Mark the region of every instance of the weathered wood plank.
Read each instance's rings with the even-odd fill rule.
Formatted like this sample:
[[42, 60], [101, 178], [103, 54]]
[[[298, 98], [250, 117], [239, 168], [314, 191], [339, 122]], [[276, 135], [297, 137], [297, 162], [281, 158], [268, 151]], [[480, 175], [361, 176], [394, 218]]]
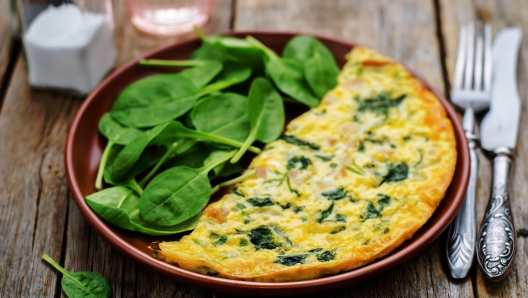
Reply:
[[[71, 120], [83, 100], [30, 89], [23, 59], [19, 54], [0, 116], [0, 136], [3, 140], [0, 147], [0, 222], [0, 297], [56, 297], [61, 295], [58, 273], [41, 261], [41, 253], [47, 253], [54, 259], [61, 262], [67, 270], [92, 270], [102, 274], [111, 282], [115, 297], [177, 296], [202, 297], [209, 295], [205, 290], [180, 284], [170, 279], [164, 278], [132, 262], [100, 238], [88, 225], [73, 202], [67, 187], [63, 163], [63, 153], [66, 134]], [[170, 38], [155, 38], [137, 32], [130, 23], [123, 1], [115, 1], [116, 37], [119, 54], [118, 65], [150, 49], [173, 42], [184, 37]], [[230, 22], [231, 0], [219, 0], [211, 21], [205, 28], [206, 32], [227, 30]], [[8, 11], [3, 9], [8, 1], [0, 1], [0, 32], [4, 21], [10, 20], [2, 16]], [[5, 44], [1, 31], [0, 55]]]
[[11, 34], [10, 21], [10, 15], [9, 0], [4, 0], [0, 2], [0, 84], [4, 83], [6, 73], [10, 59], [10, 50], [12, 42]]
[[[482, 18], [490, 22], [494, 36], [502, 29], [508, 26], [520, 26], [524, 32], [528, 32], [528, 2], [521, 0], [508, 0], [494, 1], [478, 0], [474, 1], [466, 0], [462, 1], [456, 0], [440, 0], [442, 32], [446, 48], [446, 60], [449, 77], [452, 78], [458, 44], [458, 32], [461, 26], [478, 18]], [[518, 73], [519, 91], [522, 103], [521, 120], [514, 170], [512, 176], [512, 186], [511, 201], [514, 221], [517, 228], [528, 228], [528, 207], [525, 202], [525, 197], [528, 190], [526, 183], [528, 176], [528, 131], [521, 129], [528, 126], [528, 88], [525, 83], [528, 78], [528, 40], [525, 36], [522, 42]], [[499, 283], [493, 283], [485, 280], [480, 270], [476, 270], [476, 292], [479, 297], [526, 297], [528, 293], [528, 238], [518, 237], [518, 245], [514, 267], [506, 279]], [[480, 165], [477, 204], [477, 221], [479, 225], [484, 214], [490, 191], [489, 186], [491, 182], [491, 171], [490, 160], [480, 153], [481, 161]]]
[[[417, 72], [439, 90], [444, 90], [441, 60], [437, 41], [435, 15], [433, 1], [406, 0], [400, 1], [379, 0], [375, 1], [334, 1], [330, 3], [316, 0], [304, 1], [260, 0], [262, 1], [238, 1], [236, 9], [235, 30], [254, 29], [298, 31], [319, 34], [342, 39], [368, 46], [396, 59]], [[444, 251], [444, 242], [439, 239], [406, 264], [374, 280], [326, 295], [331, 297], [473, 297], [471, 281], [467, 279], [459, 283], [452, 283], [444, 273], [441, 263], [441, 255]]]

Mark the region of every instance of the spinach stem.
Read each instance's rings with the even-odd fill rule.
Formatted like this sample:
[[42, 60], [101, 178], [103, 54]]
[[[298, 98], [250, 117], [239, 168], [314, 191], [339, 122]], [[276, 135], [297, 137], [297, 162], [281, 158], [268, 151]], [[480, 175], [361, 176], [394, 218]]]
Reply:
[[217, 192], [221, 187], [224, 187], [236, 184], [237, 183], [243, 181], [243, 180], [252, 176], [255, 175], [256, 171], [256, 169], [253, 169], [249, 170], [244, 174], [240, 176], [230, 180], [220, 183], [213, 188], [211, 194], [213, 194]]
[[[242, 143], [234, 140], [219, 136], [207, 133], [197, 131], [193, 131], [192, 133], [181, 133], [176, 134], [180, 137], [187, 138], [193, 138], [206, 140], [220, 143], [228, 145], [239, 148], [242, 148], [245, 144]], [[254, 153], [259, 154], [262, 150], [258, 148], [253, 146], [249, 146], [249, 142], [245, 149], [243, 151], [248, 150]]]
[[173, 60], [153, 59], [141, 59], [138, 64], [140, 65], [149, 66], [154, 66], [175, 67], [183, 67], [202, 66], [206, 63], [205, 62], [200, 60]]
[[[152, 169], [149, 172], [139, 183], [139, 185], [140, 189], [145, 187], [146, 185], [157, 172], [159, 169], [176, 149], [178, 147], [178, 143], [174, 142], [172, 145], [168, 146], [167, 150]], [[141, 191], [140, 195], [143, 192]]]
[[206, 37], [198, 26], [194, 26], [193, 29], [196, 35], [203, 41], [207, 40], [206, 39]]
[[76, 283], [87, 292], [91, 293], [91, 291], [84, 286], [78, 279], [73, 276], [72, 276], [70, 272], [66, 270], [57, 263], [50, 257], [47, 254], [43, 253], [42, 256], [42, 258], [60, 272], [72, 280]]
[[47, 254], [43, 253], [42, 256], [42, 258], [56, 269], [65, 275], [68, 275], [69, 272], [62, 267], [57, 263], [49, 256]]
[[143, 192], [143, 188], [138, 184], [135, 178], [133, 178], [130, 183], [129, 186], [141, 196]]
[[226, 81], [221, 81], [205, 86], [200, 92], [195, 95], [198, 98], [211, 93], [214, 92], [219, 91], [228, 87], [238, 82], [238, 80], [234, 78]]
[[[254, 141], [257, 130], [255, 127], [250, 133], [244, 143], [240, 148], [236, 154], [231, 160], [230, 162], [233, 164], [237, 162], [243, 155], [253, 142]], [[252, 150], [250, 149], [249, 149], [250, 151]]]
[[225, 162], [228, 160], [235, 154], [236, 150], [234, 150], [229, 153], [211, 162], [205, 166], [203, 168], [205, 172], [208, 172], [220, 164]]
[[96, 180], [95, 187], [99, 191], [102, 187], [102, 183], [104, 171], [112, 148], [115, 142], [109, 141], [106, 146], [104, 151], [103, 152], [99, 166]]

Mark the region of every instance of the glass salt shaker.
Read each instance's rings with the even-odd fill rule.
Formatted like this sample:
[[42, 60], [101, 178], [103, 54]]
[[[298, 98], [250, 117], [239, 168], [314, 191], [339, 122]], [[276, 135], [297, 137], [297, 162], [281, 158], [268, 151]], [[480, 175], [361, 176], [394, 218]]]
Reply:
[[49, 89], [79, 96], [87, 95], [114, 66], [117, 55], [113, 39], [113, 32], [114, 26], [111, 0], [17, 0], [17, 5], [21, 22], [22, 36], [28, 68], [30, 86], [41, 89]]

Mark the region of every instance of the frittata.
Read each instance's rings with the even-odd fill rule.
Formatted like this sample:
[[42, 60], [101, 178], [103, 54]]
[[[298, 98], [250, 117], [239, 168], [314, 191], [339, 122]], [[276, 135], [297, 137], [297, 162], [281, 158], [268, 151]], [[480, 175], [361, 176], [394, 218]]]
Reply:
[[443, 197], [454, 173], [457, 155], [455, 138], [452, 126], [441, 103], [423, 84], [398, 63], [367, 48], [355, 47], [347, 56], [348, 61], [338, 77], [338, 85], [325, 96], [320, 105], [290, 122], [284, 135], [278, 140], [268, 144], [260, 155], [253, 160], [249, 168], [256, 170], [256, 175], [242, 182], [230, 193], [206, 208], [196, 229], [190, 234], [175, 242], [152, 243], [154, 257], [193, 271], [233, 279], [253, 281], [289, 281], [310, 279], [350, 270], [365, 265], [389, 253], [409, 238], [428, 220]]

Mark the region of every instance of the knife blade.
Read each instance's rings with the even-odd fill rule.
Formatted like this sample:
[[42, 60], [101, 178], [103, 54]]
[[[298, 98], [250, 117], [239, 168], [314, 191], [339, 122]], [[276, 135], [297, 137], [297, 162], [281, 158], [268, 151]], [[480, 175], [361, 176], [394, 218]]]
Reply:
[[512, 153], [516, 145], [518, 129], [520, 118], [520, 99], [517, 89], [517, 68], [518, 54], [522, 36], [521, 28], [513, 27], [502, 30], [497, 36], [493, 46], [493, 71], [492, 92], [490, 110], [483, 120], [481, 126], [481, 147], [493, 153], [493, 170], [491, 194], [481, 226], [477, 240], [477, 258], [479, 266], [487, 278], [493, 281], [502, 280], [507, 274], [512, 266], [517, 244], [510, 204], [509, 186], [510, 174], [513, 161]]

